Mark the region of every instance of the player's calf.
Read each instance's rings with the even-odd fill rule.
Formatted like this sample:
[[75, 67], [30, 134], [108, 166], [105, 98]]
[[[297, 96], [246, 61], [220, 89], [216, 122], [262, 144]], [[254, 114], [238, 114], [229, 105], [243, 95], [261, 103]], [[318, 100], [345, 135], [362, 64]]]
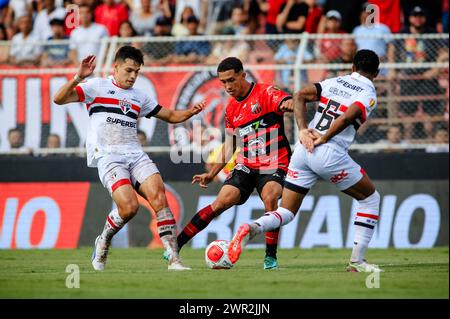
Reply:
[[373, 235], [375, 227], [378, 221], [379, 217], [380, 195], [376, 190], [374, 193], [363, 200], [358, 201], [357, 210], [354, 222], [354, 245], [351, 257], [351, 263], [357, 263], [361, 264], [365, 262], [365, 254], [369, 243]]

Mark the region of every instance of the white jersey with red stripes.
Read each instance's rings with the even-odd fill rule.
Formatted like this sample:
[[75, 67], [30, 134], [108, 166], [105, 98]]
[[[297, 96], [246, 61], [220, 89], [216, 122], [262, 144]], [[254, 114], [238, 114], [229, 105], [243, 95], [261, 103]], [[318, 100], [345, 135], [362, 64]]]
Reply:
[[135, 88], [124, 89], [115, 84], [113, 77], [107, 78], [93, 78], [79, 84], [76, 88], [79, 97], [79, 101], [85, 103], [90, 118], [86, 143], [87, 153], [87, 161], [89, 167], [96, 167], [99, 158], [106, 155], [117, 154], [134, 154], [142, 152], [137, 133], [137, 119], [144, 116], [149, 118], [159, 112], [161, 106], [147, 94], [142, 91]]
[[362, 113], [361, 117], [327, 142], [329, 145], [332, 144], [347, 150], [355, 138], [356, 132], [360, 125], [363, 124], [377, 106], [376, 91], [372, 81], [356, 72], [351, 73], [353, 74], [328, 79], [315, 84], [320, 102], [314, 118], [309, 124], [309, 128], [313, 128], [321, 134], [325, 134], [330, 127], [333, 121], [346, 111], [350, 105], [355, 104], [360, 108]]

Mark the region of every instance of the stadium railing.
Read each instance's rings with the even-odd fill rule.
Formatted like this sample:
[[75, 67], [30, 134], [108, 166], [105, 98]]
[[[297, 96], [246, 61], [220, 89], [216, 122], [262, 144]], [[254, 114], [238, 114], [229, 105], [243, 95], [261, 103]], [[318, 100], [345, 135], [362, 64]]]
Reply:
[[[145, 55], [145, 65], [140, 69], [144, 76], [151, 77], [155, 87], [173, 85], [172, 80], [178, 82], [165, 95], [181, 95], [187, 81], [199, 81], [202, 77], [196, 78], [191, 75], [208, 74], [202, 81], [213, 81], [217, 65], [221, 59], [229, 55], [240, 56], [251, 79], [264, 82], [273, 82], [283, 89], [292, 93], [300, 89], [307, 83], [317, 82], [326, 78], [351, 72], [351, 62], [348, 58], [356, 49], [355, 40], [379, 40], [378, 45], [385, 54], [382, 58], [381, 71], [375, 82], [378, 99], [378, 106], [370, 120], [360, 129], [352, 149], [361, 152], [372, 152], [387, 150], [425, 150], [431, 147], [445, 147], [448, 143], [449, 86], [448, 77], [449, 34], [410, 35], [406, 34], [360, 36], [356, 39], [352, 34], [312, 34], [305, 33], [293, 35], [239, 35], [197, 36], [181, 38], [171, 37], [161, 37], [105, 38], [98, 41], [98, 50], [96, 76], [111, 75], [115, 51], [122, 45], [129, 44], [141, 48]], [[76, 67], [20, 67], [4, 64], [0, 61], [0, 80], [21, 76], [30, 77], [43, 75], [70, 76], [76, 72]], [[173, 132], [177, 126], [170, 125], [153, 128], [148, 137], [151, 146], [144, 148], [150, 152], [168, 152], [177, 142]], [[43, 154], [55, 152], [84, 154], [82, 138], [77, 130], [71, 130], [63, 140], [65, 148], [58, 150], [44, 148], [44, 133], [40, 141], [25, 145], [33, 148], [33, 154]], [[217, 113], [224, 110], [217, 107], [217, 103], [224, 105], [226, 99], [220, 91], [220, 82], [213, 85], [197, 85], [186, 103], [191, 103], [202, 96], [211, 97]], [[221, 129], [223, 125], [223, 117], [208, 110], [201, 119], [202, 128], [215, 127]], [[297, 132], [293, 116], [289, 114], [286, 118], [286, 130], [291, 143], [295, 143]], [[160, 96], [156, 93], [158, 100], [170, 101], [165, 106], [174, 107], [180, 102], [181, 96]], [[69, 45], [69, 40], [34, 43], [45, 48], [54, 45]], [[438, 130], [444, 130], [447, 134], [447, 142], [434, 138]], [[202, 54], [193, 57], [182, 53], [194, 47]], [[389, 129], [398, 125], [399, 131], [390, 142]], [[13, 120], [3, 124], [3, 134], [15, 124]], [[9, 41], [1, 41], [0, 49], [10, 45]], [[2, 153], [10, 152], [4, 147], [0, 147]], [[165, 82], [155, 82], [160, 76]], [[21, 126], [26, 134], [26, 122]], [[2, 146], [7, 139], [2, 135]], [[2, 97], [0, 104], [6, 101]], [[191, 145], [192, 150], [198, 149]]]

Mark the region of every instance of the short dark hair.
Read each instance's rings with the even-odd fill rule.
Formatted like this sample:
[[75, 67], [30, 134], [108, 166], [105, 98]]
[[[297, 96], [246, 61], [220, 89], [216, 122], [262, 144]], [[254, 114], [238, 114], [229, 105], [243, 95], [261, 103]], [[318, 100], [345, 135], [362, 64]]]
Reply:
[[354, 57], [353, 62], [354, 65], [356, 69], [356, 71], [361, 71], [374, 75], [376, 75], [378, 71], [380, 62], [379, 59], [378, 55], [373, 51], [365, 49], [361, 50], [359, 50]]
[[8, 130], [8, 137], [11, 133], [15, 132], [18, 132], [23, 135], [23, 134], [22, 130], [17, 127], [15, 127]]
[[226, 71], [233, 70], [237, 73], [243, 71], [243, 65], [240, 59], [239, 59], [235, 57], [228, 57], [221, 61], [217, 69], [217, 73]]
[[138, 49], [132, 46], [130, 46], [126, 45], [126, 46], [121, 47], [116, 53], [114, 60], [114, 62], [121, 61], [125, 61], [126, 59], [130, 59], [141, 65], [145, 64], [144, 63], [143, 53]]

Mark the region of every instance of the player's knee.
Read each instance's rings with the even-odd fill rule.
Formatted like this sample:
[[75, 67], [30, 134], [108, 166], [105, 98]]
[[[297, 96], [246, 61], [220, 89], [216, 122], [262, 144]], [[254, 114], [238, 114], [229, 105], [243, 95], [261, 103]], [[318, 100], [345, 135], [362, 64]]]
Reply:
[[271, 211], [276, 209], [278, 205], [277, 206], [279, 196], [276, 195], [278, 194], [269, 194], [271, 195], [267, 195], [262, 199], [265, 207], [266, 212], [267, 211]]
[[151, 204], [151, 205], [156, 212], [157, 212], [164, 208], [168, 206], [167, 204], [167, 200], [164, 191], [160, 191], [150, 200]]
[[119, 206], [119, 208], [121, 215], [122, 216], [126, 219], [130, 219], [134, 217], [136, 215], [139, 208], [139, 204], [138, 202], [134, 200], [131, 200]]

